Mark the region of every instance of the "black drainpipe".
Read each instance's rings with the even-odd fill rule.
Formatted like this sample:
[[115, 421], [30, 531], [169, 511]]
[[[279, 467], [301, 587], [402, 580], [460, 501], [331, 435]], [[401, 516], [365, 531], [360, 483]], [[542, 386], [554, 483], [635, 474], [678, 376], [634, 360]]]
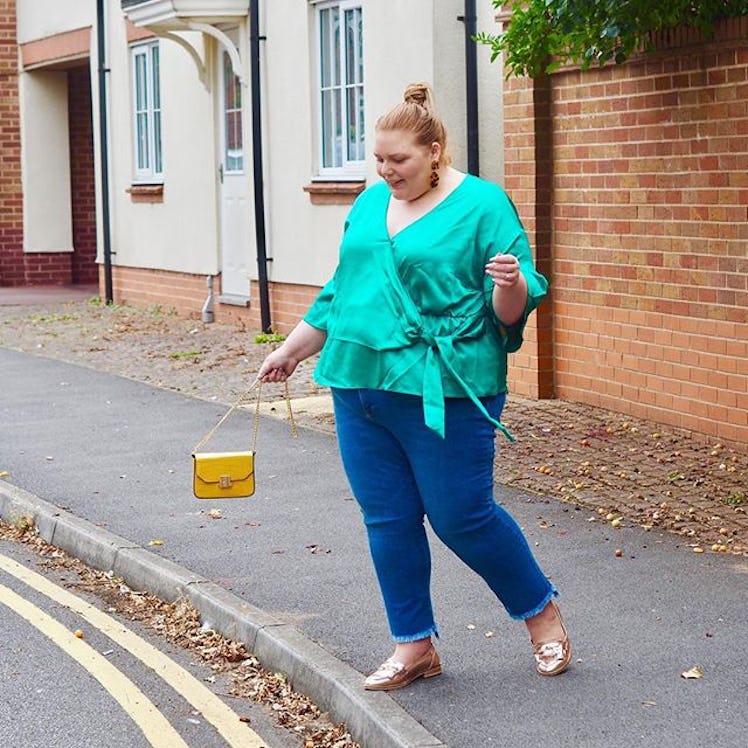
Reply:
[[106, 32], [104, 0], [97, 0], [98, 87], [99, 109], [99, 121], [101, 181], [102, 238], [104, 258], [105, 293], [105, 304], [113, 304], [112, 264], [109, 187], [108, 140], [107, 109], [107, 76], [111, 70], [106, 67], [106, 49], [105, 36]]
[[254, 204], [260, 310], [262, 331], [266, 333], [272, 332], [267, 271], [267, 263], [264, 194], [260, 79], [260, 41], [265, 38], [259, 35], [259, 0], [250, 0], [250, 37], [251, 83], [252, 139], [254, 175]]
[[477, 45], [473, 38], [477, 32], [477, 25], [476, 4], [475, 0], [464, 0], [464, 15], [457, 18], [464, 23], [465, 31], [465, 64], [466, 86], [467, 138], [467, 170], [470, 174], [479, 175], [479, 139], [478, 106], [477, 55]]

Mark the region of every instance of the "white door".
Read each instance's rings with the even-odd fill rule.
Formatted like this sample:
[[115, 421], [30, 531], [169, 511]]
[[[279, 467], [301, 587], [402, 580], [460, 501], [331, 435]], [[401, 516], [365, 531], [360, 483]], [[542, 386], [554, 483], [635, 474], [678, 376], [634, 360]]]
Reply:
[[248, 306], [250, 294], [250, 281], [249, 266], [253, 254], [250, 235], [250, 207], [248, 199], [248, 180], [244, 141], [243, 114], [244, 93], [242, 84], [234, 74], [228, 53], [222, 47], [219, 51], [218, 77], [220, 94], [217, 98], [219, 107], [220, 159], [219, 167], [220, 183], [220, 211], [221, 283], [221, 302]]

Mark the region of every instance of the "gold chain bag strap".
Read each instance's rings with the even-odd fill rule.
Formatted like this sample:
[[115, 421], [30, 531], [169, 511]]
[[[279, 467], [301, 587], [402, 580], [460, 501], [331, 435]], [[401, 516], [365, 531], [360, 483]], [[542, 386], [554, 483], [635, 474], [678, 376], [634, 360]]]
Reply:
[[[193, 462], [193, 493], [197, 499], [237, 498], [253, 496], [255, 490], [255, 458], [260, 419], [261, 384], [260, 380], [256, 380], [246, 393], [240, 396], [223, 417], [195, 447], [192, 454]], [[220, 427], [238, 407], [249, 401], [248, 396], [255, 387], [257, 391], [254, 413], [251, 449], [244, 451], [220, 452], [204, 452], [200, 451]], [[297, 437], [297, 430], [291, 407], [288, 384], [285, 380], [284, 393], [293, 438]]]

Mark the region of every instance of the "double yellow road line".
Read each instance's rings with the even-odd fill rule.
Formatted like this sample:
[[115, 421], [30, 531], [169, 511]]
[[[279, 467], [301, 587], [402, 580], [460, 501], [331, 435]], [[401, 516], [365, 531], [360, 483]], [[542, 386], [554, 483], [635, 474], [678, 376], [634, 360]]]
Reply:
[[[209, 722], [232, 748], [264, 748], [266, 744], [236, 713], [202, 683], [167, 656], [109, 615], [31, 570], [0, 553], [0, 569], [53, 601], [68, 608], [139, 660], [161, 678]], [[190, 748], [158, 709], [136, 685], [87, 643], [41, 609], [0, 583], [0, 604], [4, 605], [26, 620], [82, 666], [104, 687], [138, 726], [153, 748]]]

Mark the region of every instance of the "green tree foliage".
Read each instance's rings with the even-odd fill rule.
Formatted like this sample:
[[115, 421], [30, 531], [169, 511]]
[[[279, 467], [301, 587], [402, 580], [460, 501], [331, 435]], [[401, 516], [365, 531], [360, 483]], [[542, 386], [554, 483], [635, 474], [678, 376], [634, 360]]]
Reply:
[[584, 70], [593, 65], [603, 65], [611, 61], [622, 64], [642, 43], [646, 46], [648, 32], [685, 25], [698, 27], [707, 36], [712, 32], [714, 22], [720, 18], [748, 16], [748, 0], [492, 0], [494, 6], [511, 9], [511, 22], [501, 35], [479, 34], [475, 39], [492, 47], [492, 62], [503, 51], [507, 75], [527, 75], [535, 77], [565, 64], [577, 64]]

